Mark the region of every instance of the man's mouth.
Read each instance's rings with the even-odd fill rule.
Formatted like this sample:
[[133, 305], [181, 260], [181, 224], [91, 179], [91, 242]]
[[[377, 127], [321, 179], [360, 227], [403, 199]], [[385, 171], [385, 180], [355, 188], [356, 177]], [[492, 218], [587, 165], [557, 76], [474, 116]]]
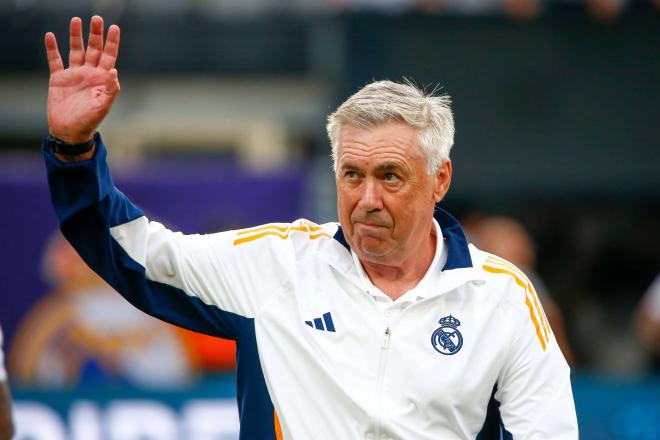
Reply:
[[386, 228], [386, 226], [382, 224], [369, 222], [356, 222], [355, 225], [358, 226], [368, 229], [377, 229]]

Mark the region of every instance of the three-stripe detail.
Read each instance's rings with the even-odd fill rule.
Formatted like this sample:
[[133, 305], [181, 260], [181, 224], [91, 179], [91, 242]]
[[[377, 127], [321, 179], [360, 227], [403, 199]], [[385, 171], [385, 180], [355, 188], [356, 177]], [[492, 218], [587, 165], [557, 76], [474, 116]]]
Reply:
[[511, 276], [520, 287], [524, 289], [525, 293], [525, 302], [527, 307], [539, 341], [544, 352], [545, 351], [549, 340], [549, 336], [552, 332], [536, 292], [532, 284], [526, 276], [516, 266], [505, 260], [490, 254], [482, 268], [488, 272], [495, 274], [503, 274]]
[[275, 409], [273, 413], [275, 436], [276, 440], [283, 440], [283, 438], [281, 426], [278, 415], [276, 410]]
[[318, 330], [332, 332], [336, 332], [332, 317], [330, 312], [328, 312], [323, 314], [321, 318], [316, 318], [310, 321], [305, 321], [305, 324], [309, 326]]
[[310, 241], [321, 237], [332, 238], [329, 234], [320, 231], [324, 229], [320, 226], [309, 223], [301, 222], [297, 225], [291, 224], [269, 224], [242, 230], [237, 232], [236, 237], [233, 243], [235, 246], [256, 240], [266, 236], [274, 236], [283, 239], [287, 239], [292, 231], [297, 231], [307, 233]]

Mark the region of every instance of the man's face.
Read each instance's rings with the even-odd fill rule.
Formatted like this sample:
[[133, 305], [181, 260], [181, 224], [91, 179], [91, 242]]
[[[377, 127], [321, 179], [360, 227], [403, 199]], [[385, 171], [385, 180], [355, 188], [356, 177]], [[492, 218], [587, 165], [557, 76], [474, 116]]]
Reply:
[[400, 264], [415, 256], [431, 240], [433, 210], [435, 203], [439, 202], [447, 191], [451, 178], [451, 163], [446, 160], [436, 174], [430, 177], [426, 171], [426, 160], [418, 144], [418, 130], [402, 122], [391, 122], [372, 128], [359, 128], [347, 125], [340, 129], [336, 182], [338, 199], [338, 215], [346, 240], [362, 261], [388, 265]]

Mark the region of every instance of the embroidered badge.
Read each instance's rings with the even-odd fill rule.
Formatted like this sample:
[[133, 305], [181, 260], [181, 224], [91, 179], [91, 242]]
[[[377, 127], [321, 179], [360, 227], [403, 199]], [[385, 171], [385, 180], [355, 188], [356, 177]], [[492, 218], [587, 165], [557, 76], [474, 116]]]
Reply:
[[439, 321], [440, 327], [434, 331], [431, 338], [431, 342], [435, 350], [444, 355], [452, 355], [458, 352], [461, 348], [463, 344], [463, 336], [457, 328], [461, 325], [459, 320], [450, 315], [440, 319]]

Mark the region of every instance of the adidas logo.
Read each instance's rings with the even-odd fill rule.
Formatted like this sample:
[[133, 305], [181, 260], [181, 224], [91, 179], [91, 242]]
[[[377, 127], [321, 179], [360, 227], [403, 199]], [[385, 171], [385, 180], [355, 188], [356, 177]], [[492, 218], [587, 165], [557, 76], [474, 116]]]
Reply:
[[330, 312], [328, 312], [323, 314], [321, 318], [316, 318], [311, 321], [305, 321], [305, 324], [309, 326], [318, 330], [332, 332], [336, 332], [334, 324]]

